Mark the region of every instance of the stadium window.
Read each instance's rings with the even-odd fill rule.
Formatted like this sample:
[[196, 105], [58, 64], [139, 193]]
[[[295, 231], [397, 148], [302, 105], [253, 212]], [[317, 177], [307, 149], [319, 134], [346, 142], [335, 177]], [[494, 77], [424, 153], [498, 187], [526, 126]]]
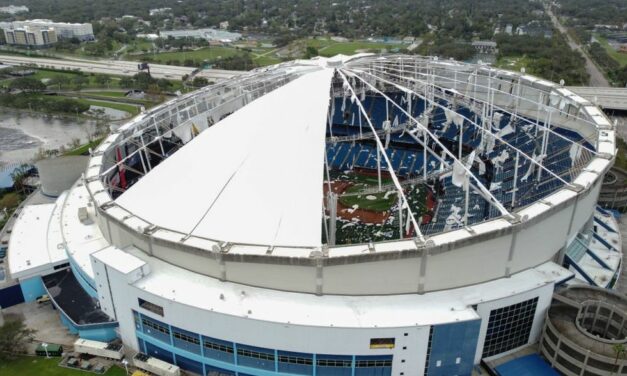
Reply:
[[302, 365], [311, 365], [313, 364], [313, 360], [311, 358], [307, 358], [295, 356], [283, 355], [279, 355], [278, 360], [283, 363], [297, 364]]
[[146, 318], [142, 317], [142, 323], [144, 328], [150, 328], [162, 333], [169, 335], [170, 333], [168, 328], [153, 321]]
[[349, 359], [322, 359], [318, 358], [316, 362], [317, 366], [320, 367], [326, 367], [347, 368], [352, 368], [352, 361]]
[[146, 310], [161, 316], [164, 316], [164, 312], [163, 307], [159, 306], [155, 304], [144, 300], [140, 298], [138, 298], [138, 302], [139, 306], [140, 307]]
[[174, 338], [196, 345], [200, 345], [200, 341], [197, 337], [193, 337], [188, 335], [184, 333], [179, 332], [175, 330], [173, 330], [173, 334]]
[[203, 346], [208, 349], [228, 353], [233, 353], [233, 348], [234, 347], [209, 341], [205, 339], [203, 342]]
[[395, 338], [373, 338], [371, 339], [370, 340], [370, 348], [373, 349], [393, 349], [395, 346]]
[[252, 351], [252, 350], [238, 348], [237, 351], [237, 355], [257, 359], [272, 361], [274, 361], [274, 354], [263, 352]]
[[488, 357], [502, 353], [527, 344], [530, 335], [537, 306], [538, 297], [532, 299], [508, 306], [492, 310], [489, 317], [482, 357]]

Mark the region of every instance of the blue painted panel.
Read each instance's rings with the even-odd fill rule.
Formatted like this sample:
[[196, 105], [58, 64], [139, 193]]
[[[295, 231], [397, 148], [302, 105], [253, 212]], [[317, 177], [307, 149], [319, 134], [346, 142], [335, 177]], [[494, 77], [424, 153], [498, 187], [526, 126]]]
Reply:
[[173, 359], [173, 354], [170, 352], [160, 347], [154, 345], [149, 342], [145, 342], [146, 349], [146, 353], [149, 355], [169, 363], [174, 364]]
[[24, 302], [24, 297], [21, 285], [17, 284], [0, 290], [0, 308], [7, 308]]
[[429, 366], [428, 371], [428, 376], [439, 375], [445, 376], [452, 375], [470, 375], [474, 364], [474, 358], [479, 334], [480, 320], [469, 321], [435, 326], [434, 327]]
[[98, 298], [97, 292], [95, 288], [95, 282], [85, 274], [82, 270], [74, 261], [72, 257], [68, 253], [68, 258], [70, 265], [70, 269], [81, 286], [85, 292], [89, 295], [94, 298]]
[[[209, 376], [235, 376], [235, 372], [217, 367], [207, 365], [205, 366], [206, 370], [206, 375]], [[247, 374], [241, 373], [241, 372], [237, 374], [241, 376]]]
[[67, 327], [71, 334], [78, 334], [78, 331], [70, 320], [62, 313], [60, 313], [60, 316], [62, 324]]
[[38, 277], [34, 277], [24, 280], [20, 280], [20, 284], [25, 303], [26, 302], [31, 302], [36, 300], [40, 296], [46, 294], [46, 291], [42, 281], [41, 277], [37, 276]]
[[145, 344], [144, 340], [138, 337], [137, 336], [138, 346], [139, 352], [146, 353]]
[[499, 376], [559, 376], [560, 374], [554, 369], [542, 358], [537, 354], [532, 354], [515, 359], [496, 367], [496, 371]]
[[202, 375], [204, 371], [203, 368], [203, 364], [199, 362], [190, 359], [177, 354], [176, 356], [175, 354], [176, 361], [176, 365], [178, 365], [181, 369], [193, 372]]

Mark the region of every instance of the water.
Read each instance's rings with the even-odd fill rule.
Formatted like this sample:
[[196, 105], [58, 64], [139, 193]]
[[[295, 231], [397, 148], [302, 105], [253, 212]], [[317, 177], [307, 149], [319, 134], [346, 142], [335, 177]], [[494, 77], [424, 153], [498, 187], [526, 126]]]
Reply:
[[6, 170], [10, 166], [32, 161], [42, 149], [49, 150], [58, 149], [62, 146], [66, 147], [75, 139], [79, 139], [81, 143], [87, 142], [89, 135], [95, 131], [95, 121], [68, 117], [56, 117], [11, 111], [4, 109], [0, 109], [0, 171]]

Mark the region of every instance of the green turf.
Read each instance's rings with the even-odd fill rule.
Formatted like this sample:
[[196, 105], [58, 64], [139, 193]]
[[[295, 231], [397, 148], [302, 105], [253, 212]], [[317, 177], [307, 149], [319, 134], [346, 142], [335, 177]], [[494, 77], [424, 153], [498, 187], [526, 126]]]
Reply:
[[[395, 192], [388, 195], [386, 191], [378, 193], [356, 194], [363, 190], [373, 187], [372, 185], [362, 184], [357, 184], [348, 188], [343, 195], [339, 197], [339, 200], [344, 206], [351, 207], [358, 204], [359, 209], [368, 210], [370, 211], [381, 212], [389, 210], [397, 201], [397, 195]], [[375, 199], [369, 199], [369, 197], [375, 197]]]
[[617, 61], [621, 66], [627, 66], [627, 53], [621, 53], [617, 51], [609, 45], [606, 38], [598, 34], [595, 34], [595, 38], [599, 41], [599, 43], [613, 59]]
[[[93, 373], [89, 373], [82, 371], [59, 367], [60, 358], [51, 358], [22, 356], [12, 360], [4, 360], [0, 362], [0, 375], [5, 376], [83, 376], [94, 375]], [[109, 369], [104, 375], [109, 376], [123, 376], [127, 374], [124, 369], [114, 366]]]

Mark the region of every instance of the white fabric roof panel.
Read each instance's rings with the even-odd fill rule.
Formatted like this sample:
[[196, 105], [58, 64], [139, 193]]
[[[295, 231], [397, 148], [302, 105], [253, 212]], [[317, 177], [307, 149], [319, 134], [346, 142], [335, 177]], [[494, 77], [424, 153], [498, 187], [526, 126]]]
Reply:
[[197, 236], [237, 243], [313, 247], [321, 245], [321, 226], [323, 191], [323, 171], [327, 115], [329, 106], [332, 69], [323, 69], [305, 75], [255, 100], [203, 132], [172, 156], [164, 161], [119, 197], [115, 202], [140, 217], [158, 226]]

